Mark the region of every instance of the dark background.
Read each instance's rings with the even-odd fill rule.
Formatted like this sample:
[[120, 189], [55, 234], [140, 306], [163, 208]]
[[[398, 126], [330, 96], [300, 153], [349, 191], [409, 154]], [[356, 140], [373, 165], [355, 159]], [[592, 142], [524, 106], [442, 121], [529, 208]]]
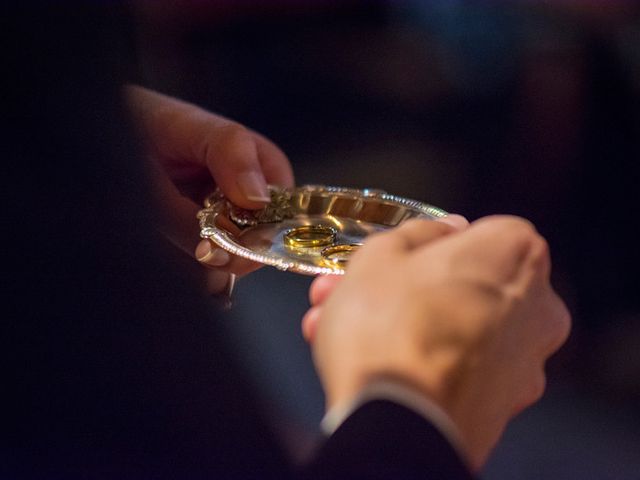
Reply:
[[[530, 218], [549, 240], [554, 260], [554, 283], [573, 311], [574, 328], [567, 346], [550, 362], [548, 395], [513, 423], [484, 473], [486, 478], [555, 479], [640, 479], [640, 316], [637, 273], [640, 266], [635, 225], [638, 221], [637, 163], [640, 158], [640, 6], [635, 2], [525, 2], [492, 4], [471, 2], [226, 2], [147, 2], [137, 6], [138, 55], [145, 85], [186, 99], [251, 126], [277, 142], [290, 157], [299, 182], [377, 188], [430, 203], [473, 219], [492, 213], [511, 213]], [[239, 354], [260, 383], [273, 410], [274, 425], [288, 439], [293, 454], [301, 456], [313, 446], [323, 409], [321, 391], [299, 328], [310, 278], [265, 269], [239, 282], [233, 314]]]

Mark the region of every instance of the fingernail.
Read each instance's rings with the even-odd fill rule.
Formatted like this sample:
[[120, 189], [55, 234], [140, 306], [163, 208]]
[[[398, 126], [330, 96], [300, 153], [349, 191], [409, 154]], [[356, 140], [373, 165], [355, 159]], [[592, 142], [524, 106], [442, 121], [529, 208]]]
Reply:
[[244, 196], [249, 200], [257, 202], [270, 202], [270, 197], [264, 176], [260, 173], [255, 171], [245, 172], [238, 175], [237, 179], [237, 183]]
[[459, 230], [465, 229], [469, 224], [468, 220], [464, 217], [460, 215], [454, 214], [450, 214], [446, 216], [438, 218], [436, 221], [447, 224]]
[[213, 266], [223, 266], [230, 262], [230, 255], [225, 251], [221, 249], [212, 247], [211, 243], [208, 241], [202, 241], [197, 246], [195, 254], [198, 261]]

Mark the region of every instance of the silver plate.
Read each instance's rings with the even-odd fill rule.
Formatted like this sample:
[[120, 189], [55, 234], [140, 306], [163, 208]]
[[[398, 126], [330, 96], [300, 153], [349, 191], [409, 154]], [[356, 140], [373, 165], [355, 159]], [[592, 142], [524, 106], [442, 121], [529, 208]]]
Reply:
[[[361, 244], [368, 235], [394, 227], [411, 218], [435, 219], [448, 215], [445, 211], [424, 203], [392, 195], [380, 190], [343, 188], [318, 185], [306, 185], [289, 190], [272, 189], [272, 204], [267, 208], [269, 212], [276, 210], [272, 207], [277, 203], [279, 213], [271, 220], [263, 215], [258, 222], [238, 221], [236, 208], [217, 191], [205, 203], [205, 208], [198, 213], [202, 237], [211, 240], [228, 252], [261, 264], [270, 265], [282, 270], [310, 275], [329, 274], [344, 275], [344, 269], [339, 266], [325, 264], [318, 250], [292, 249], [284, 245], [283, 236], [287, 230], [305, 225], [321, 225], [333, 227], [337, 232], [336, 244]], [[283, 206], [285, 214], [281, 215]]]

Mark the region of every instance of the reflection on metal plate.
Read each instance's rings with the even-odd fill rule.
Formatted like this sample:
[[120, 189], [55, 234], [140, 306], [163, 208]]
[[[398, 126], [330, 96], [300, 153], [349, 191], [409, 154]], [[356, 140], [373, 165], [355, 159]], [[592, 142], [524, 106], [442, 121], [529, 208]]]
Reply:
[[[256, 262], [299, 273], [311, 275], [326, 274], [343, 274], [346, 261], [332, 261], [322, 256], [322, 249], [333, 245], [353, 245], [362, 244], [367, 236], [373, 233], [395, 227], [409, 218], [434, 219], [448, 215], [442, 210], [421, 202], [391, 195], [379, 190], [367, 189], [363, 190], [315, 185], [308, 185], [289, 190], [271, 188], [272, 203], [262, 210], [255, 212], [241, 212], [218, 192], [211, 195], [198, 215], [202, 237], [210, 239], [227, 251]], [[287, 245], [285, 235], [301, 227], [307, 229], [315, 227], [325, 228], [325, 232], [335, 231], [332, 245], [322, 242], [317, 245]]]

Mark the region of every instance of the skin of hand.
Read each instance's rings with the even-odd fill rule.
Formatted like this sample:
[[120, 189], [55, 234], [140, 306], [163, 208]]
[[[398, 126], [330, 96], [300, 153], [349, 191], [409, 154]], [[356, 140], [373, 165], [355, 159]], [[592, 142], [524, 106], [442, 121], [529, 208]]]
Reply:
[[327, 408], [348, 404], [367, 383], [378, 378], [393, 378], [413, 387], [441, 406], [459, 430], [470, 467], [479, 471], [511, 418], [540, 398], [545, 388], [544, 362], [565, 342], [570, 330], [570, 315], [565, 305], [551, 287], [549, 279], [551, 265], [547, 243], [527, 221], [514, 217], [495, 216], [478, 220], [462, 230], [437, 222], [413, 220], [398, 228], [372, 237], [352, 258], [345, 277], [318, 277], [310, 290], [312, 306], [303, 320], [303, 333], [312, 346], [314, 360], [326, 393]]
[[162, 231], [173, 243], [211, 269], [207, 277], [209, 293], [216, 293], [228, 286], [232, 274], [241, 275], [258, 268], [258, 264], [230, 255], [207, 240], [200, 240], [196, 215], [206, 195], [217, 186], [234, 204], [247, 209], [259, 209], [269, 202], [268, 184], [293, 188], [294, 178], [290, 164], [285, 154], [267, 138], [231, 120], [204, 110], [192, 104], [137, 86], [129, 85], [124, 90], [128, 106], [147, 148], [154, 192], [162, 210]]

